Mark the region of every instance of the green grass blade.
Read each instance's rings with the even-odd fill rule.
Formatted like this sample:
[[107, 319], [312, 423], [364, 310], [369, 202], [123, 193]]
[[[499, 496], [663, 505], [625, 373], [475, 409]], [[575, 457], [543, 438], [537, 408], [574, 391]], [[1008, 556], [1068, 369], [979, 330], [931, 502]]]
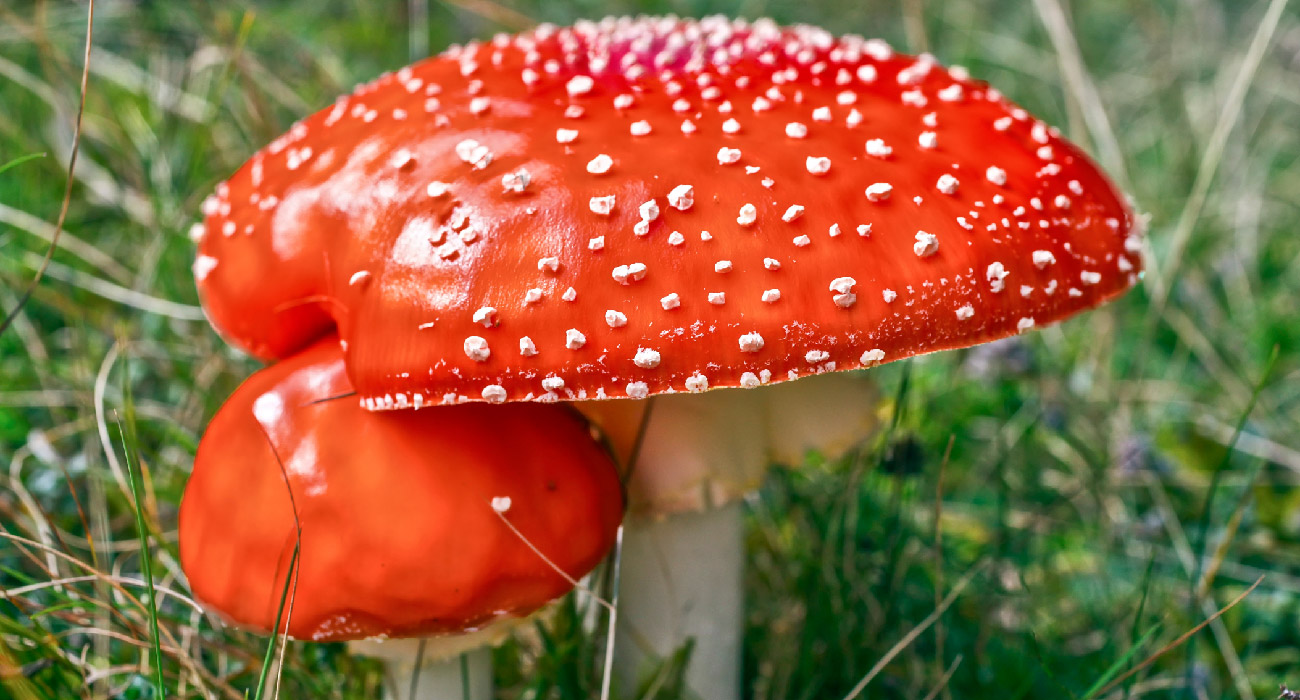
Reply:
[[[1140, 643], [1138, 631], [1145, 613], [1150, 594], [1153, 573], [1155, 569], [1156, 558], [1154, 554], [1149, 558], [1142, 582], [1142, 593], [1130, 632], [1130, 647], [1137, 647]], [[1133, 679], [1125, 682], [1123, 696], [1125, 700], [1129, 697], [1132, 689]]]
[[148, 608], [151, 637], [151, 650], [154, 663], [155, 688], [159, 698], [166, 698], [166, 691], [163, 675], [162, 658], [156, 594], [152, 570], [152, 557], [149, 534], [146, 524], [143, 509], [143, 484], [137, 483], [137, 471], [134, 467], [132, 457], [136, 452], [137, 443], [134, 429], [133, 410], [126, 381], [124, 377], [124, 393], [128, 427], [124, 427], [120, 417], [117, 423], [120, 437], [123, 441], [124, 463], [133, 499], [135, 524], [141, 548], [142, 576], [146, 584], [149, 598]]
[[296, 569], [300, 548], [300, 542], [296, 542], [290, 560], [285, 582], [276, 614], [275, 623], [268, 643], [254, 696], [254, 700], [263, 700], [270, 669], [275, 650], [277, 646], [283, 615], [293, 584], [296, 579]]
[[1113, 678], [1126, 668], [1136, 653], [1145, 646], [1160, 629], [1160, 625], [1156, 624], [1149, 629], [1122, 655], [1080, 696], [1080, 700], [1089, 700], [1097, 695], [1102, 688], [1108, 685]]
[[11, 169], [30, 161], [45, 157], [46, 153], [40, 152], [18, 157], [0, 165], [0, 175]]

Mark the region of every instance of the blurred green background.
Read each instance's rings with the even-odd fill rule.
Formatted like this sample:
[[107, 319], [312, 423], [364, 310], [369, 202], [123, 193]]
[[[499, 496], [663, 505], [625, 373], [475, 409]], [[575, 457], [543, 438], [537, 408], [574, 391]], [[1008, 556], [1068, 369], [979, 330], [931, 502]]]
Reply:
[[[980, 561], [984, 566], [956, 602], [873, 678], [863, 698], [1263, 698], [1300, 679], [1300, 127], [1300, 11], [1283, 0], [677, 0], [473, 0], [234, 2], [100, 0], [97, 13], [82, 138], [64, 236], [44, 279], [0, 345], [0, 698], [152, 698], [150, 610], [158, 610], [168, 696], [242, 698], [256, 683], [267, 641], [222, 627], [173, 595], [151, 603], [140, 583], [146, 559], [159, 592], [186, 593], [175, 553], [176, 508], [202, 426], [255, 363], [228, 350], [200, 319], [190, 268], [194, 248], [187, 236], [203, 197], [259, 147], [354, 85], [453, 43], [548, 22], [637, 13], [760, 15], [887, 39], [904, 52], [930, 51], [946, 64], [962, 64], [1090, 150], [1150, 218], [1150, 270], [1140, 288], [1100, 311], [1010, 341], [888, 365], [871, 372], [889, 398], [878, 410], [894, 427], [847, 460], [827, 461], [811, 454], [798, 469], [777, 470], [748, 506], [746, 693], [755, 698], [841, 698]], [[86, 2], [7, 0], [0, 4], [0, 168], [0, 252], [0, 309], [12, 310], [39, 264], [59, 215], [79, 96]], [[496, 652], [501, 698], [596, 698], [604, 643], [583, 628], [584, 604], [570, 599]], [[283, 698], [378, 697], [381, 668], [334, 645], [291, 644], [283, 670]], [[677, 698], [681, 658], [669, 661], [643, 697]], [[1182, 636], [1263, 576], [1253, 593], [1188, 639]], [[1117, 686], [1100, 687], [1172, 642], [1175, 646]], [[139, 514], [131, 504], [126, 465], [141, 470]], [[136, 515], [151, 537], [143, 558]]]

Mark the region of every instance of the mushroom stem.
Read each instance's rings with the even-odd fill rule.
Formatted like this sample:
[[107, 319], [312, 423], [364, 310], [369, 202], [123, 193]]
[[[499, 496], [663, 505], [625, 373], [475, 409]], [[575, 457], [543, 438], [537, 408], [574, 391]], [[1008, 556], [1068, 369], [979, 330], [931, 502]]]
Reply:
[[646, 402], [581, 402], [575, 405], [601, 427], [621, 462], [629, 461], [639, 430], [645, 431], [629, 480], [629, 512], [625, 524], [614, 669], [624, 690], [636, 689], [661, 662], [691, 643], [684, 684], [697, 696], [708, 700], [734, 700], [740, 697], [744, 549], [741, 499], [760, 484], [770, 461], [797, 464], [811, 448], [832, 459], [874, 432], [876, 395], [873, 383], [862, 376], [827, 376], [802, 379], [755, 392], [730, 390], [657, 396], [649, 421], [643, 421]]
[[742, 504], [735, 501], [719, 508], [654, 520], [632, 516], [626, 521], [620, 597], [620, 621], [616, 634], [615, 672], [626, 692], [635, 689], [637, 682], [687, 644], [693, 645], [683, 680], [696, 697], [717, 700], [740, 698], [740, 668], [743, 615], [742, 589], [744, 565]]
[[[740, 391], [720, 391], [699, 395], [657, 396], [629, 480], [629, 513], [626, 519], [613, 669], [625, 693], [634, 689], [685, 645], [692, 644], [684, 682], [694, 695], [709, 700], [733, 700], [739, 696], [744, 557], [740, 498], [760, 484], [767, 463], [766, 410], [759, 394]], [[644, 402], [595, 402], [576, 405], [602, 426], [621, 460], [626, 462], [645, 408]]]
[[481, 645], [442, 657], [427, 650], [435, 644], [427, 643], [425, 654], [420, 653], [421, 639], [403, 639], [398, 640], [351, 642], [350, 647], [351, 652], [383, 659], [386, 669], [385, 700], [491, 700], [493, 693], [493, 684], [490, 646]]

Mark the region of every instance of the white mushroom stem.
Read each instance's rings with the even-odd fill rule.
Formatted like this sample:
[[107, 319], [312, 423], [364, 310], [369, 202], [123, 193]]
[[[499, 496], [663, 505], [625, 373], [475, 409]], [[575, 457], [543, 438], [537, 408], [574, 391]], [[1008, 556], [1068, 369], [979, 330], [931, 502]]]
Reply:
[[[817, 449], [832, 458], [873, 433], [877, 404], [873, 384], [861, 376], [839, 374], [807, 378], [756, 391], [720, 390], [698, 395], [677, 394], [656, 396], [629, 485], [629, 514], [625, 526], [614, 671], [624, 692], [630, 694], [689, 640], [693, 645], [685, 680], [692, 693], [705, 700], [735, 700], [740, 697], [743, 618], [743, 496], [759, 486], [770, 461], [797, 463], [808, 449]], [[576, 404], [607, 431], [620, 457], [628, 459], [646, 403], [618, 401]]]
[[743, 633], [743, 506], [738, 500], [721, 507], [654, 520], [632, 516], [625, 526], [618, 625], [615, 643], [614, 670], [627, 697], [632, 697], [636, 686], [690, 640], [694, 642], [686, 672], [686, 684], [699, 698], [729, 700], [740, 698], [741, 678], [740, 658]]
[[500, 631], [490, 629], [453, 638], [426, 639], [424, 654], [420, 653], [420, 639], [371, 640], [352, 642], [349, 646], [352, 653], [379, 658], [385, 662], [385, 700], [492, 700], [493, 684], [490, 641], [500, 638]]

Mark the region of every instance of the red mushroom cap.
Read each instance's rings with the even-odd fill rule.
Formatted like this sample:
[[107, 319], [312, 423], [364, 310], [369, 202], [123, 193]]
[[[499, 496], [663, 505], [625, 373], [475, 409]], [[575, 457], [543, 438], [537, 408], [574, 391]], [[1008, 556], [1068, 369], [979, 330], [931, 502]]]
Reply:
[[398, 408], [439, 402], [642, 397], [653, 393], [760, 384], [984, 342], [1057, 321], [1121, 294], [1138, 280], [1140, 245], [1132, 212], [1106, 177], [1081, 151], [988, 86], [932, 60], [895, 54], [884, 42], [768, 22], [639, 18], [553, 27], [456, 48], [375, 81], [304, 121], [255, 157], [209, 200], [197, 278], [212, 321], [233, 340], [263, 357], [280, 356], [315, 337], [333, 319], [344, 342], [350, 375], [368, 408]]
[[366, 413], [352, 400], [313, 401], [350, 391], [336, 339], [330, 339], [257, 373], [240, 386], [211, 422], [199, 447], [179, 515], [181, 561], [196, 597], [236, 623], [267, 632], [273, 627], [296, 539], [290, 489], [302, 527], [300, 562], [288, 632], [292, 637], [317, 641], [452, 634], [530, 613], [567, 591], [571, 586], [501, 520], [503, 516], [556, 565], [575, 578], [587, 573], [611, 547], [624, 505], [616, 470], [579, 415], [564, 406], [518, 404], [501, 407], [477, 405], [385, 414]]

